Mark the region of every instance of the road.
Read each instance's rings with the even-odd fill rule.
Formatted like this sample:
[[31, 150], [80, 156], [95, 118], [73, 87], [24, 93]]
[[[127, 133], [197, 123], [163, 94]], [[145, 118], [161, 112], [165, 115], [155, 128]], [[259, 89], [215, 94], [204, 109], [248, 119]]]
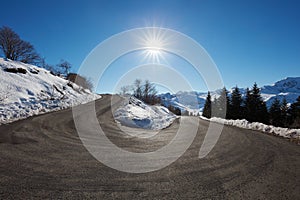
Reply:
[[[86, 149], [79, 138], [74, 123], [71, 109], [60, 111], [33, 117], [6, 125], [0, 126], [0, 199], [154, 199], [300, 199], [300, 147], [284, 139], [254, 131], [225, 126], [219, 139], [213, 150], [203, 159], [198, 158], [199, 151], [207, 130], [209, 122], [192, 117], [184, 117], [192, 123], [199, 123], [198, 132], [192, 144], [180, 158], [170, 165], [160, 170], [152, 172], [139, 174], [127, 173], [110, 168], [95, 159]], [[155, 136], [147, 139], [143, 138], [130, 137], [120, 131], [112, 116], [111, 111], [110, 95], [104, 95], [102, 99], [96, 101], [96, 112], [101, 126], [111, 141], [120, 147], [133, 152], [146, 152], [153, 151], [162, 147], [170, 142], [179, 126], [178, 120]]]

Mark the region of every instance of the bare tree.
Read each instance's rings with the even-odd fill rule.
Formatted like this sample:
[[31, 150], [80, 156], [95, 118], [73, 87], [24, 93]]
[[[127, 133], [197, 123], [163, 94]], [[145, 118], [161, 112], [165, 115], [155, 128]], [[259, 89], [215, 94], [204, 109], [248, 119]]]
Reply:
[[161, 101], [159, 97], [157, 95], [157, 91], [154, 84], [147, 80], [143, 83], [142, 80], [138, 79], [136, 79], [131, 87], [131, 89], [130, 86], [123, 86], [121, 89], [121, 94], [130, 94], [130, 89], [133, 91], [133, 96], [143, 101], [148, 104], [154, 105], [155, 104], [159, 104]]
[[130, 94], [131, 89], [132, 91], [132, 86], [128, 85], [124, 86], [123, 85], [120, 89], [120, 93], [121, 95], [125, 95]]
[[69, 73], [69, 69], [70, 70], [72, 66], [69, 62], [62, 59], [58, 65], [57, 66], [62, 69], [64, 75], [65, 73], [66, 77]]
[[41, 59], [39, 55], [35, 50], [33, 46], [33, 45], [28, 42], [22, 40], [19, 36], [19, 35], [14, 32], [11, 28], [5, 26], [1, 28], [0, 29], [0, 48], [2, 51], [6, 59], [7, 58], [8, 59], [20, 61], [26, 63], [35, 64], [40, 63]]
[[94, 87], [93, 83], [91, 79], [86, 77], [83, 77], [85, 81], [85, 84], [84, 82], [83, 87], [90, 90], [91, 92], [94, 88]]
[[140, 79], [136, 79], [134, 82], [134, 96], [139, 99], [143, 98], [142, 97], [142, 80]]
[[69, 73], [67, 76], [67, 80], [71, 81], [75, 83], [80, 86], [81, 86], [86, 89], [89, 89], [91, 92], [94, 87], [92, 80], [89, 78], [87, 78], [78, 74], [74, 73]]
[[142, 94], [142, 98], [145, 103], [154, 104], [155, 104], [156, 99], [155, 101], [155, 99], [157, 92], [157, 91], [154, 84], [152, 83], [148, 80], [147, 80], [144, 82]]

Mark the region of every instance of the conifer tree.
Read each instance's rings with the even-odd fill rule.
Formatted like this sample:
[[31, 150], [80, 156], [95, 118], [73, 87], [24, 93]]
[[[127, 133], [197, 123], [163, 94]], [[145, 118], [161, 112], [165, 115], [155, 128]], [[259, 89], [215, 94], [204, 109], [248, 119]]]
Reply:
[[260, 90], [257, 85], [256, 82], [253, 86], [252, 90], [247, 89], [247, 92], [245, 102], [245, 110], [246, 114], [245, 116], [248, 121], [253, 122], [259, 122], [267, 124], [269, 123], [269, 117], [267, 108], [265, 103], [262, 99], [261, 95], [260, 94]]
[[231, 99], [230, 104], [228, 108], [228, 113], [230, 118], [233, 119], [239, 119], [243, 118], [243, 111], [242, 104], [243, 100], [240, 92], [238, 87], [236, 86], [233, 90], [231, 95]]
[[292, 128], [300, 128], [300, 96], [299, 96], [296, 101], [297, 102], [292, 103], [289, 111], [290, 117], [290, 123]]
[[215, 110], [213, 107], [213, 110], [217, 111], [212, 114], [216, 115], [216, 117], [225, 118], [226, 118], [227, 114], [227, 109], [230, 101], [228, 96], [228, 92], [225, 87], [224, 87], [221, 92], [219, 98], [216, 99], [216, 106]]
[[269, 110], [270, 118], [270, 123], [275, 126], [280, 127], [282, 127], [283, 123], [282, 125], [281, 110], [281, 106], [280, 101], [276, 98], [275, 98]]
[[202, 115], [203, 116], [207, 118], [211, 118], [211, 114], [212, 104], [210, 92], [208, 92], [204, 107]]
[[254, 107], [253, 98], [251, 94], [251, 89], [250, 91], [248, 87], [246, 90], [246, 96], [244, 102], [244, 115], [245, 119], [251, 122], [253, 122], [255, 120], [255, 116], [253, 114]]
[[288, 108], [289, 110], [288, 104], [286, 98], [284, 98], [281, 104], [280, 111], [281, 109], [281, 117], [282, 125], [283, 127], [287, 127], [288, 125]]

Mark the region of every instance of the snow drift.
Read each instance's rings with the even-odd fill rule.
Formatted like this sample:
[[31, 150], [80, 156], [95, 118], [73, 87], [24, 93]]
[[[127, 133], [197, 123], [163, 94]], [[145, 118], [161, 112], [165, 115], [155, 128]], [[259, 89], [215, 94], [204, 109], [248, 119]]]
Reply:
[[256, 122], [250, 122], [244, 119], [240, 120], [232, 120], [219, 118], [213, 117], [210, 119], [204, 118], [206, 117], [201, 116], [202, 119], [209, 120], [209, 121], [223, 124], [237, 127], [247, 129], [259, 131], [266, 133], [272, 134], [286, 138], [295, 139], [299, 139], [300, 141], [300, 129], [292, 129], [277, 127], [275, 127], [271, 125], [267, 125], [262, 123]]
[[6, 123], [29, 117], [35, 115], [48, 112], [67, 108], [76, 105], [88, 102], [100, 98], [100, 96], [92, 93], [92, 92], [60, 77], [52, 75], [49, 71], [35, 66], [14, 61], [6, 60], [0, 58], [0, 124]]
[[114, 111], [114, 116], [115, 120], [125, 126], [131, 127], [148, 129], [155, 130], [159, 130], [168, 127], [176, 119], [176, 115], [172, 113], [166, 108], [162, 106], [150, 106], [137, 99], [133, 97], [126, 97], [122, 105]]

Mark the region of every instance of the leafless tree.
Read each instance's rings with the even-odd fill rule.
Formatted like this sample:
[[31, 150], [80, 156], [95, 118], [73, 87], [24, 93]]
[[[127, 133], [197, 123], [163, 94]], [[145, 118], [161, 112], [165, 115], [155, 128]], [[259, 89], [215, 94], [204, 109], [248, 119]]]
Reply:
[[64, 75], [65, 73], [66, 77], [68, 75], [70, 70], [72, 66], [69, 62], [62, 59], [58, 65], [57, 66], [62, 69]]
[[142, 80], [140, 79], [136, 79], [134, 82], [134, 96], [139, 99], [143, 98], [142, 97]]
[[157, 91], [154, 84], [152, 83], [148, 80], [147, 80], [144, 82], [142, 94], [142, 99], [143, 97], [144, 102], [152, 104], [154, 104], [155, 99], [157, 92]]
[[75, 73], [69, 73], [67, 76], [67, 80], [71, 81], [82, 87], [86, 89], [89, 89], [91, 92], [94, 86], [93, 83], [91, 79], [80, 75]]
[[[157, 91], [154, 84], [147, 80], [143, 83], [142, 80], [138, 79], [137, 78], [134, 82], [132, 87], [133, 95], [134, 96], [139, 99], [143, 101], [148, 104], [155, 105], [153, 104], [158, 104], [160, 103], [160, 99], [157, 95]], [[123, 86], [121, 89], [121, 94], [124, 94], [126, 91], [128, 94], [128, 86]]]
[[41, 59], [39, 55], [35, 50], [32, 44], [21, 39], [18, 34], [15, 33], [11, 28], [4, 26], [0, 29], [0, 48], [4, 54], [5, 58], [13, 60], [20, 61], [26, 63], [35, 64], [40, 63]]
[[123, 85], [120, 89], [120, 94], [122, 95], [126, 95], [130, 94], [131, 89], [132, 91], [132, 86], [128, 85], [124, 86]]

